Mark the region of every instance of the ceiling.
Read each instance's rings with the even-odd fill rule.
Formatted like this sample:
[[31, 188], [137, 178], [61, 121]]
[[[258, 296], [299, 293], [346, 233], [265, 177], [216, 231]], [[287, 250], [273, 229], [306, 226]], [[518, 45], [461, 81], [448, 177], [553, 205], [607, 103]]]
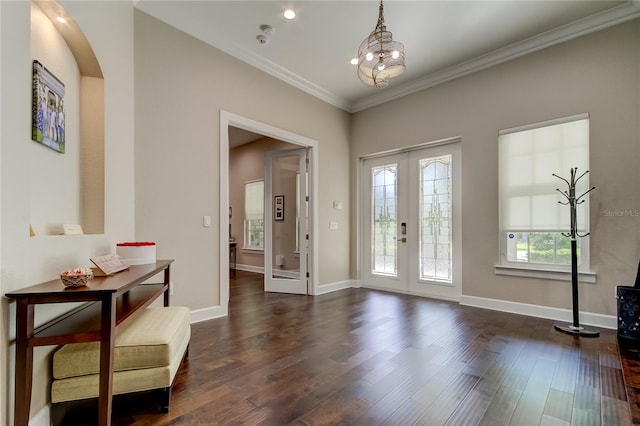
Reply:
[[[387, 0], [384, 4], [385, 23], [395, 39], [405, 44], [406, 72], [392, 81], [387, 88], [379, 89], [364, 85], [356, 76], [356, 67], [348, 62], [354, 57], [361, 42], [375, 27], [378, 15], [378, 1], [297, 1], [289, 0], [237, 1], [137, 0], [136, 8], [302, 90], [346, 111], [355, 112], [555, 44], [635, 18], [640, 17], [640, 1], [582, 1], [578, 0], [538, 1], [413, 1]], [[255, 36], [263, 34], [259, 26], [264, 24], [272, 26], [274, 30], [266, 44], [259, 43]], [[280, 11], [291, 6], [298, 14], [292, 21], [284, 19]]]

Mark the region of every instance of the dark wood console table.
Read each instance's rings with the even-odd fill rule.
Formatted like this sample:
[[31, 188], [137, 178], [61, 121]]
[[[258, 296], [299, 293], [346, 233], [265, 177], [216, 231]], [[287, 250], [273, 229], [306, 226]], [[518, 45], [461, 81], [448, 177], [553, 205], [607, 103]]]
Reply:
[[[109, 426], [111, 421], [113, 364], [113, 356], [116, 327], [135, 317], [137, 313], [149, 306], [158, 297], [164, 293], [164, 306], [169, 306], [170, 265], [174, 260], [159, 260], [154, 264], [131, 266], [126, 270], [107, 277], [96, 277], [83, 287], [73, 288], [66, 288], [59, 279], [10, 292], [5, 295], [16, 300], [15, 408], [14, 425], [28, 426], [31, 400], [33, 368], [33, 348], [37, 346], [59, 345], [73, 343], [100, 341], [99, 425]], [[37, 328], [34, 328], [34, 309], [36, 304], [89, 302]], [[163, 283], [141, 284], [146, 280], [164, 271]]]

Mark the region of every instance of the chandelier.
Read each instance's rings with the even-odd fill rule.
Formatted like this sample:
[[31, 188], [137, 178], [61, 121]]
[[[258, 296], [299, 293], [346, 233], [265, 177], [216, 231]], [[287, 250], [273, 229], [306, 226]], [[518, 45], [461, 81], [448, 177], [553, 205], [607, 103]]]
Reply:
[[363, 83], [380, 88], [386, 87], [389, 83], [389, 79], [403, 73], [405, 69], [405, 60], [404, 45], [398, 41], [394, 41], [392, 37], [392, 33], [388, 31], [384, 23], [383, 4], [381, 0], [379, 8], [379, 15], [377, 24], [374, 30], [361, 44], [358, 50], [358, 76]]

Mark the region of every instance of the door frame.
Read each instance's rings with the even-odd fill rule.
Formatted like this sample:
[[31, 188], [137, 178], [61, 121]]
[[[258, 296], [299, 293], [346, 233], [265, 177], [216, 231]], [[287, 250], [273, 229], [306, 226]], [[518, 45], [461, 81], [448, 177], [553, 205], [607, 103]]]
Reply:
[[369, 195], [364, 193], [363, 188], [363, 175], [365, 168], [365, 161], [368, 160], [403, 153], [453, 144], [458, 144], [459, 148], [459, 175], [457, 176], [459, 192], [457, 195], [458, 202], [457, 211], [453, 211], [454, 231], [459, 234], [459, 242], [458, 247], [454, 247], [453, 255], [455, 260], [453, 265], [454, 271], [453, 270], [454, 277], [458, 277], [459, 282], [458, 295], [451, 297], [443, 294], [433, 293], [427, 293], [407, 291], [402, 293], [412, 294], [432, 298], [460, 302], [462, 295], [462, 227], [462, 167], [461, 169], [463, 152], [462, 137], [457, 136], [410, 146], [361, 156], [358, 161], [357, 182], [357, 197], [358, 202], [357, 215], [357, 230], [358, 234], [357, 241], [358, 270], [359, 284], [367, 289], [365, 281], [365, 263], [364, 236], [368, 229], [364, 229], [365, 225], [363, 218], [364, 210], [364, 197]]
[[220, 109], [220, 163], [219, 186], [220, 197], [219, 226], [219, 255], [220, 305], [226, 316], [228, 312], [229, 292], [229, 259], [228, 236], [229, 219], [228, 215], [229, 199], [229, 127], [235, 127], [268, 137], [308, 148], [309, 210], [309, 235], [308, 252], [309, 294], [317, 294], [318, 263], [315, 259], [318, 252], [318, 224], [316, 219], [318, 215], [318, 181], [315, 174], [318, 169], [318, 142], [313, 139]]

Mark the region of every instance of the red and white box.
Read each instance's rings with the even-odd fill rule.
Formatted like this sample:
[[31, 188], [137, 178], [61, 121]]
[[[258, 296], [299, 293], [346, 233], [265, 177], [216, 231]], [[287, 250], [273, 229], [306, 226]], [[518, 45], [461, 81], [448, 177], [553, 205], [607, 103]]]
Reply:
[[116, 244], [116, 254], [117, 254], [130, 265], [140, 265], [156, 263], [156, 242], [143, 241], [145, 242], [121, 242]]

